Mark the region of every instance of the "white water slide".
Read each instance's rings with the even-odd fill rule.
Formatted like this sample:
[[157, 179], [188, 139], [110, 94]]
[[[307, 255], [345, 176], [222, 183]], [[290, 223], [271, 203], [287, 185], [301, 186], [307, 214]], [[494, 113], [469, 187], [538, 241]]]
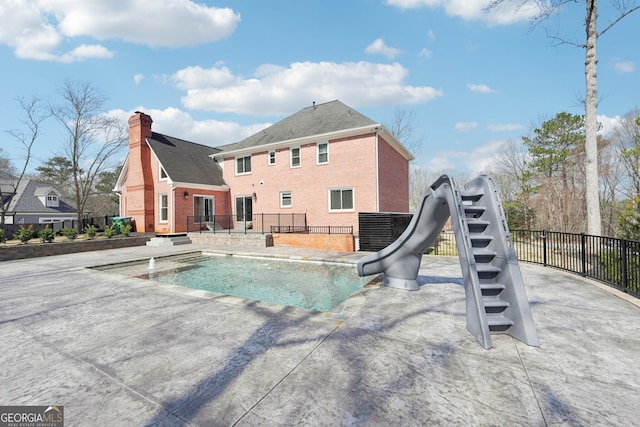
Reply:
[[407, 290], [419, 290], [417, 278], [423, 254], [429, 247], [433, 246], [448, 218], [451, 217], [465, 286], [467, 328], [485, 349], [492, 348], [491, 334], [508, 334], [532, 346], [539, 345], [520, 269], [510, 237], [506, 220], [495, 183], [490, 177], [483, 175], [476, 177], [460, 188], [450, 176], [443, 175], [425, 191], [409, 225], [397, 240], [382, 250], [364, 257], [358, 261], [358, 274], [362, 276], [384, 273], [384, 285]]

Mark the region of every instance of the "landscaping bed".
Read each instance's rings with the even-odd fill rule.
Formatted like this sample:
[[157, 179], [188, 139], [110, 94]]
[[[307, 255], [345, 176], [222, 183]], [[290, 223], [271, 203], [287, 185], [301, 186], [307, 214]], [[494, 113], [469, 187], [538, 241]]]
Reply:
[[22, 243], [18, 240], [10, 240], [0, 245], [0, 261], [6, 261], [47, 256], [76, 253], [100, 250], [120, 248], [145, 245], [148, 240], [156, 234], [152, 233], [132, 233], [128, 236], [118, 235], [108, 238], [100, 235], [93, 239], [88, 239], [84, 236], [80, 235], [77, 239], [70, 240], [60, 236], [56, 237], [53, 242], [43, 243], [37, 238], [32, 239], [26, 243]]

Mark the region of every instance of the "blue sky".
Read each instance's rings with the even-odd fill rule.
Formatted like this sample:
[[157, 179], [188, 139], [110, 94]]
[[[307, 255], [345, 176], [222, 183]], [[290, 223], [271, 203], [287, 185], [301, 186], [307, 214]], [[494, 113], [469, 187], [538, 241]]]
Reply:
[[[578, 2], [532, 30], [529, 18], [537, 12], [532, 8], [502, 9], [492, 14], [483, 10], [489, 0], [406, 0], [192, 1], [188, 0], [88, 2], [84, 0], [3, 0], [0, 4], [0, 60], [3, 77], [0, 81], [0, 130], [19, 128], [23, 116], [13, 98], [35, 96], [58, 103], [57, 92], [65, 80], [89, 82], [109, 97], [105, 109], [125, 120], [137, 109], [152, 115], [154, 131], [213, 146], [236, 142], [309, 105], [338, 99], [378, 122], [390, 125], [396, 108], [415, 113], [415, 136], [423, 141], [414, 164], [434, 172], [476, 173], [490, 164], [498, 146], [509, 139], [518, 140], [536, 125], [562, 111], [583, 115], [580, 99], [584, 96], [584, 50], [567, 44], [556, 46], [547, 32], [581, 44], [584, 40], [584, 2]], [[599, 118], [607, 132], [618, 118], [637, 107], [640, 99], [638, 34], [640, 11], [625, 18], [599, 40]], [[32, 168], [63, 150], [64, 137], [52, 119], [37, 142]], [[20, 165], [21, 151], [6, 132], [0, 139], [0, 147]], [[612, 16], [608, 1], [600, 1], [600, 29]]]

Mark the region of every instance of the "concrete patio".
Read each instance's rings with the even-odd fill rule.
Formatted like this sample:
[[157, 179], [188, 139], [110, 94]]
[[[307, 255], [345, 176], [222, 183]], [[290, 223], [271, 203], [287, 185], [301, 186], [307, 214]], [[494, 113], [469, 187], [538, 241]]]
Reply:
[[[0, 405], [64, 405], [65, 426], [281, 426], [290, 425], [335, 426], [409, 426], [432, 425], [498, 426], [637, 426], [640, 397], [640, 301], [594, 282], [558, 271], [525, 264], [521, 266], [541, 345], [533, 348], [505, 335], [493, 335], [493, 348], [485, 351], [465, 329], [464, 291], [457, 257], [423, 257], [419, 291], [410, 292], [377, 286], [369, 286], [333, 313], [323, 314], [158, 284], [139, 279], [119, 276], [85, 267], [201, 250], [202, 246], [188, 245], [173, 247], [139, 247], [0, 263]], [[269, 256], [306, 257], [355, 263], [362, 253], [342, 253], [272, 247], [261, 249], [213, 248], [226, 252], [250, 252]]]

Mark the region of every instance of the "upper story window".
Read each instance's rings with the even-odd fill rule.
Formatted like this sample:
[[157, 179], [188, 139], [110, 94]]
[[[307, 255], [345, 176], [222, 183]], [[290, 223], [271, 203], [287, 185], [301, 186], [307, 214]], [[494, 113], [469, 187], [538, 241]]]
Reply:
[[168, 179], [168, 176], [166, 172], [162, 166], [160, 166], [160, 180], [164, 180]]
[[317, 146], [317, 163], [320, 164], [324, 164], [329, 162], [328, 142], [327, 144], [327, 142], [323, 143], [318, 143]]
[[54, 195], [47, 195], [46, 198], [46, 206], [49, 207], [59, 207], [59, 200], [58, 196]]
[[346, 188], [329, 189], [329, 211], [354, 211], [354, 189], [350, 187]]
[[290, 167], [300, 167], [301, 163], [301, 154], [300, 147], [292, 147], [290, 150]]
[[268, 164], [271, 165], [275, 165], [276, 163], [276, 151], [274, 150], [268, 152]]
[[236, 174], [246, 174], [251, 173], [251, 156], [249, 155], [250, 156], [240, 157], [236, 158]]

